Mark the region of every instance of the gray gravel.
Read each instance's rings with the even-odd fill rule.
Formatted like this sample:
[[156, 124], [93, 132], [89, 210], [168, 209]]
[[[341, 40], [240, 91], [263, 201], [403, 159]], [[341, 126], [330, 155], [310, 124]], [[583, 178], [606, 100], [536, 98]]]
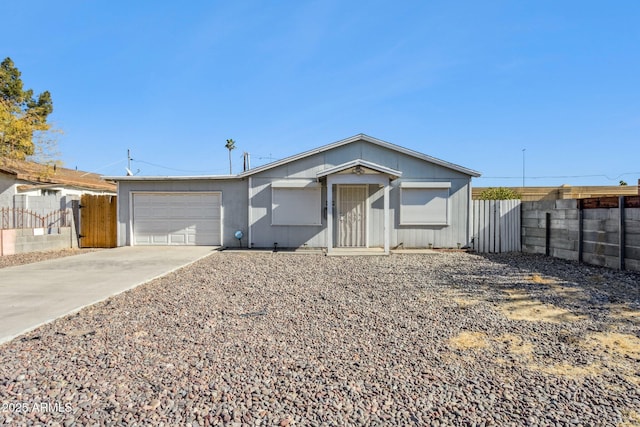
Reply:
[[33, 252], [18, 254], [0, 256], [0, 269], [3, 268], [27, 264], [53, 259], [70, 256], [79, 255], [84, 253], [93, 252], [102, 249], [87, 248], [89, 249], [69, 249], [46, 251]]
[[326, 257], [319, 255], [222, 252], [162, 278], [47, 325], [0, 347], [0, 424], [95, 425], [433, 425], [630, 426], [640, 424], [640, 276], [529, 255], [497, 255], [484, 257], [460, 252], [382, 257]]

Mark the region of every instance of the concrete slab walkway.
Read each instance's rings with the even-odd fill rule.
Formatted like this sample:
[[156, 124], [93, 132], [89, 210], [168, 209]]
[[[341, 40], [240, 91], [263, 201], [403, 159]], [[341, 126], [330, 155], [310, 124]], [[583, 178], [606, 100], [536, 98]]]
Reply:
[[8, 341], [41, 325], [154, 279], [217, 252], [215, 247], [198, 246], [164, 247], [142, 247], [138, 246], [110, 249], [30, 264], [0, 269], [0, 344]]

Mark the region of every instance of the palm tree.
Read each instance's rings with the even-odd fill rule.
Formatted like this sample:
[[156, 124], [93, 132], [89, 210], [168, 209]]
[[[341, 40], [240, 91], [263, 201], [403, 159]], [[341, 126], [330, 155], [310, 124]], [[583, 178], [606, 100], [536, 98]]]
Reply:
[[235, 150], [235, 141], [232, 139], [227, 139], [226, 142], [225, 146], [229, 151], [229, 170], [230, 176], [232, 173], [232, 165], [231, 152], [234, 148]]

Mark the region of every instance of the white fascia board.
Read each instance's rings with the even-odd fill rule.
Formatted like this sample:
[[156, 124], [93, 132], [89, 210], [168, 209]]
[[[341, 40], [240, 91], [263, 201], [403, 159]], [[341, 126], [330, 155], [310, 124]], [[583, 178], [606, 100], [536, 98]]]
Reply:
[[308, 179], [290, 179], [288, 180], [282, 180], [274, 181], [270, 184], [272, 188], [321, 188], [321, 183], [314, 180]]
[[451, 188], [451, 182], [437, 182], [429, 181], [431, 182], [419, 181], [404, 181], [400, 183], [400, 188], [418, 188], [416, 189], [422, 188], [427, 189], [431, 188], [436, 189], [440, 189]]

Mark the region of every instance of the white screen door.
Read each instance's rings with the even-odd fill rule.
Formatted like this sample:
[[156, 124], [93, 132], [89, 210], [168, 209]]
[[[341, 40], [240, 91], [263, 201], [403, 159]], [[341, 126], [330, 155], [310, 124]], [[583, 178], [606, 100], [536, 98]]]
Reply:
[[337, 228], [338, 232], [338, 247], [366, 247], [366, 230], [367, 224], [366, 213], [367, 185], [338, 185], [338, 213], [337, 218], [338, 224]]

